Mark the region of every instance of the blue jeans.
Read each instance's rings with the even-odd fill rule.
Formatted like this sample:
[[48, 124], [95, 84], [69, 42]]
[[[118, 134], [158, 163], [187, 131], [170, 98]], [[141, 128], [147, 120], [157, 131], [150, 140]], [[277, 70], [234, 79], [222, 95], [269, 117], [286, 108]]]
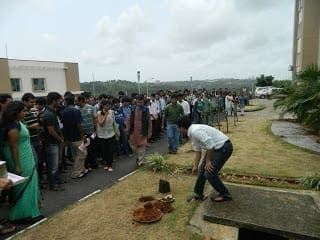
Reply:
[[46, 158], [48, 170], [48, 180], [50, 188], [50, 189], [55, 187], [58, 185], [60, 178], [59, 174], [59, 170], [60, 150], [60, 145], [58, 144], [49, 144], [47, 145], [46, 146]]
[[32, 141], [31, 144], [34, 157], [36, 168], [37, 170], [38, 168], [39, 160], [40, 146], [40, 142], [38, 141]]
[[179, 140], [180, 132], [179, 127], [175, 124], [167, 124], [167, 134], [168, 140], [169, 150], [176, 152], [178, 150]]
[[230, 195], [229, 191], [227, 189], [221, 180], [218, 175], [220, 171], [233, 152], [233, 146], [231, 142], [229, 141], [224, 144], [223, 147], [218, 150], [214, 150], [213, 156], [211, 160], [212, 165], [214, 166], [214, 171], [212, 172], [205, 171], [206, 157], [203, 160], [200, 166], [198, 171], [198, 175], [194, 189], [195, 194], [199, 196], [199, 197], [203, 196], [203, 192], [206, 180], [210, 183], [213, 188], [221, 195]]

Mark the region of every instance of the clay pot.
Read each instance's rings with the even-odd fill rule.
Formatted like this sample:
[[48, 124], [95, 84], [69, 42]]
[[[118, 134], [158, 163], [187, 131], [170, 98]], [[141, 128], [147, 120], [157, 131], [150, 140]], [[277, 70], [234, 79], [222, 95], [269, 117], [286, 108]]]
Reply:
[[163, 193], [167, 193], [171, 191], [170, 188], [170, 183], [168, 181], [161, 179], [159, 181], [159, 192]]

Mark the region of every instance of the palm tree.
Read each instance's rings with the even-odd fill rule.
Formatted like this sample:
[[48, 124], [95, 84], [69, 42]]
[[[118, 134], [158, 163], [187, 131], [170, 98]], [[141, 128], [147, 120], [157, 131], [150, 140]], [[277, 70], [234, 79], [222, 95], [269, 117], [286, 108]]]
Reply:
[[294, 114], [297, 118], [298, 122], [305, 124], [312, 129], [318, 131], [320, 130], [320, 68], [315, 65], [309, 65], [298, 77], [299, 80], [297, 82], [293, 83], [292, 87], [288, 92], [287, 97], [279, 100], [275, 102], [274, 107], [282, 110], [282, 114], [289, 113]]

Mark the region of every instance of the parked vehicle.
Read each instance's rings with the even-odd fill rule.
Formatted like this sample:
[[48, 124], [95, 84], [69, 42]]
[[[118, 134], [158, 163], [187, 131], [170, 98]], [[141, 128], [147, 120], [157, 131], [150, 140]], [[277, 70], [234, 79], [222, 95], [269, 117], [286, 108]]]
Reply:
[[267, 86], [263, 87], [257, 87], [255, 91], [255, 97], [260, 98], [262, 99], [271, 97], [272, 95], [279, 94], [283, 88], [278, 88], [270, 86]]
[[255, 91], [255, 97], [258, 98], [265, 98], [267, 95], [267, 87], [257, 87]]

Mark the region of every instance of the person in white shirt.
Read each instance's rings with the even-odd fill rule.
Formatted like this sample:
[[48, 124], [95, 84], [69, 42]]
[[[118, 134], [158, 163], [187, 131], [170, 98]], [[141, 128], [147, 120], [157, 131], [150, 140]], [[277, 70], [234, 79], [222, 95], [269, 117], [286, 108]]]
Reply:
[[183, 99], [184, 95], [183, 94], [179, 94], [178, 101], [178, 103], [182, 106], [184, 111], [184, 115], [189, 116], [190, 112], [190, 107], [189, 103], [185, 100]]
[[160, 109], [158, 108], [158, 104], [155, 98], [155, 94], [151, 94], [151, 98], [149, 110], [152, 124], [152, 135], [150, 140], [152, 143], [156, 141], [159, 137], [159, 135], [157, 127], [158, 115], [159, 117]]
[[[233, 145], [227, 136], [220, 131], [210, 126], [202, 124], [191, 124], [190, 118], [185, 116], [179, 120], [178, 125], [180, 127], [180, 131], [187, 132], [188, 136], [192, 142], [195, 153], [194, 166], [191, 172], [195, 175], [198, 175], [194, 188], [194, 194], [187, 201], [205, 200], [203, 193], [206, 180], [210, 183], [213, 188], [218, 192], [218, 196], [211, 198], [212, 201], [217, 202], [228, 201], [232, 200], [231, 195], [221, 180], [218, 175], [220, 171], [233, 152]], [[199, 164], [201, 158], [202, 150], [206, 150], [206, 155], [200, 165]]]

